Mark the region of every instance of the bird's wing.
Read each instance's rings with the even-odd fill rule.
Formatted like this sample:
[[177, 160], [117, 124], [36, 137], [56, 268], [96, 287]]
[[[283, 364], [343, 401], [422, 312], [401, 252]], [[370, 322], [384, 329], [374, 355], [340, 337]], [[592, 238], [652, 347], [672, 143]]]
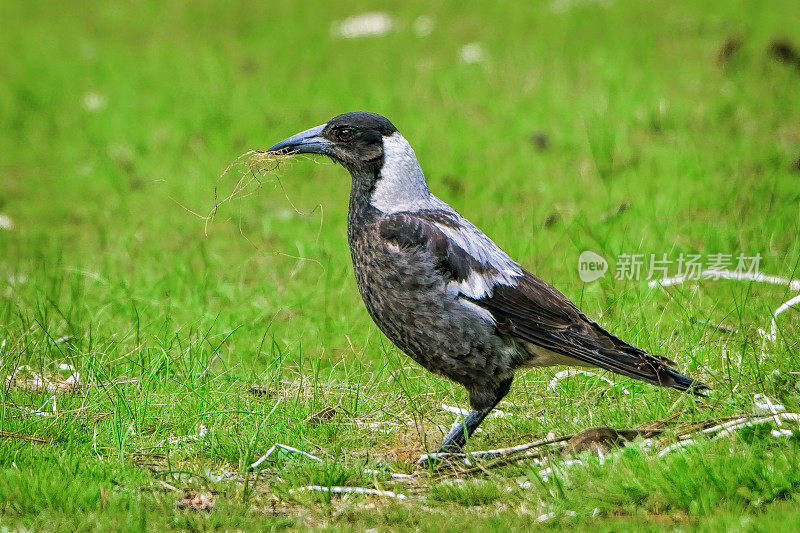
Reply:
[[676, 388], [682, 390], [708, 388], [670, 368], [676, 364], [668, 358], [651, 355], [611, 334], [585, 315], [561, 293], [526, 270], [515, 287], [497, 285], [491, 295], [474, 302], [489, 311], [510, 335], [533, 344], [572, 358], [586, 365], [595, 366], [657, 385]]
[[574, 359], [579, 364], [599, 367], [654, 384], [686, 390], [692, 387], [696, 390], [704, 386], [670, 368], [676, 363], [666, 358], [653, 356], [609, 333], [585, 315], [564, 295], [514, 262], [487, 237], [455, 212], [432, 211], [398, 213], [384, 217], [379, 224], [380, 236], [404, 249], [418, 249], [431, 257], [437, 270], [457, 284], [463, 297], [489, 311], [494, 319], [499, 332]]
[[412, 212], [402, 212], [385, 216], [380, 220], [378, 229], [381, 237], [403, 249], [416, 249], [427, 254], [434, 263], [434, 267], [448, 279], [456, 283], [461, 294], [469, 299], [478, 299], [491, 294], [494, 285], [512, 283], [514, 277], [522, 275], [523, 269], [481, 232], [457, 213], [441, 210], [423, 210]]

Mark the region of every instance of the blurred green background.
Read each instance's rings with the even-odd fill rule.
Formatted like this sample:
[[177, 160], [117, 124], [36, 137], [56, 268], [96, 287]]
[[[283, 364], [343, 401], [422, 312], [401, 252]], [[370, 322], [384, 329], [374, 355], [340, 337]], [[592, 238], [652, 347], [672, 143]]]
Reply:
[[[515, 3], [219, 2], [2, 2], [0, 11], [0, 215], [0, 353], [5, 375], [21, 364], [46, 372], [59, 363], [71, 363], [90, 383], [135, 376], [143, 387], [119, 397], [92, 392], [66, 404], [100, 406], [119, 420], [100, 429], [100, 449], [128, 450], [116, 440], [122, 423], [151, 428], [154, 447], [172, 432], [191, 432], [213, 406], [238, 404], [245, 384], [309, 379], [370, 384], [376, 403], [409, 402], [433, 389], [426, 401], [464, 402], [463, 390], [424, 373], [388, 344], [368, 318], [355, 288], [345, 236], [349, 175], [326, 160], [299, 159], [259, 178], [252, 195], [223, 204], [208, 225], [202, 217], [233, 190], [242, 168], [219, 177], [234, 158], [347, 111], [368, 110], [388, 116], [414, 147], [433, 191], [480, 227], [519, 262], [578, 302], [588, 314], [633, 343], [676, 359], [684, 370], [714, 386], [716, 415], [750, 407], [753, 392], [764, 391], [797, 406], [797, 323], [791, 311], [780, 320], [781, 336], [774, 347], [757, 334], [776, 307], [793, 295], [785, 286], [720, 282], [653, 291], [644, 280], [614, 280], [613, 261], [620, 254], [762, 254], [762, 273], [798, 277], [800, 204], [800, 2], [553, 0]], [[1, 428], [67, 440], [76, 457], [88, 451], [92, 439], [80, 426], [21, 419], [11, 405], [37, 406], [50, 395], [5, 389]], [[597, 400], [589, 387], [559, 392], [560, 411], [540, 424], [520, 422], [488, 440], [586, 426], [586, 407]], [[294, 430], [291, 425], [321, 407], [315, 398], [294, 404], [278, 429], [265, 429], [264, 442], [309, 438], [323, 446], [359, 447], [363, 429], [344, 441], [341, 432]], [[639, 396], [611, 406], [605, 422], [637, 423], [667, 414], [676, 397], [624, 380]], [[529, 372], [508, 399], [528, 413], [538, 409], [552, 371]], [[577, 257], [590, 249], [612, 261], [611, 273], [587, 285], [578, 278]], [[371, 12], [382, 35], [342, 36], [347, 18]], [[205, 459], [244, 464], [240, 451], [222, 446], [205, 452]], [[243, 422], [216, 413], [216, 427], [261, 428], [257, 415]], [[19, 459], [23, 445], [5, 443], [3, 465]], [[389, 378], [400, 371], [416, 378], [401, 387]], [[710, 330], [706, 323], [730, 325], [736, 334]], [[419, 435], [407, 446], [423, 449]], [[190, 406], [173, 406], [176, 394]]]

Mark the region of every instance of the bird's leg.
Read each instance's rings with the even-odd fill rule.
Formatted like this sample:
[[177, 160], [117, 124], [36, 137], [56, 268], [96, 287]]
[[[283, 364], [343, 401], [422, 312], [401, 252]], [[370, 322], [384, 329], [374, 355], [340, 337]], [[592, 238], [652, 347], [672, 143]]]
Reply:
[[465, 418], [459, 425], [452, 429], [448, 435], [444, 439], [440, 447], [439, 452], [458, 452], [465, 445], [466, 441], [475, 431], [488, 414], [495, 407], [492, 407], [480, 410], [474, 410], [467, 414]]
[[464, 420], [449, 432], [443, 441], [436, 453], [422, 455], [417, 463], [426, 468], [432, 467], [439, 463], [442, 458], [441, 454], [448, 454], [460, 452], [466, 441], [474, 432], [485, 418], [489, 414], [496, 404], [481, 410], [474, 410], [467, 414]]
[[439, 451], [451, 453], [460, 451], [467, 439], [471, 436], [486, 417], [494, 408], [506, 395], [510, 389], [513, 378], [513, 376], [501, 383], [499, 387], [494, 391], [494, 397], [490, 406], [486, 408], [478, 410], [474, 410], [467, 414], [464, 420], [447, 435], [443, 441]]

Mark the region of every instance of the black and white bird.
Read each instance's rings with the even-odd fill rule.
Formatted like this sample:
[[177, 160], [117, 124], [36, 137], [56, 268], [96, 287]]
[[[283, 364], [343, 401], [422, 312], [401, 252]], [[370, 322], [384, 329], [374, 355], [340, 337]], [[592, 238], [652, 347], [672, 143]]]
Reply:
[[694, 392], [708, 387], [677, 372], [671, 359], [653, 356], [607, 332], [578, 309], [566, 296], [519, 265], [476, 227], [430, 191], [412, 147], [389, 120], [375, 113], [353, 112], [340, 115], [325, 123], [292, 136], [270, 147], [268, 152], [324, 154], [343, 165], [352, 176], [348, 221], [348, 238], [357, 284], [367, 310], [382, 332], [397, 346], [425, 368], [463, 385], [467, 389], [472, 412], [443, 439], [442, 451], [459, 450], [493, 408], [509, 391], [516, 368], [561, 365], [598, 367], [656, 385]]

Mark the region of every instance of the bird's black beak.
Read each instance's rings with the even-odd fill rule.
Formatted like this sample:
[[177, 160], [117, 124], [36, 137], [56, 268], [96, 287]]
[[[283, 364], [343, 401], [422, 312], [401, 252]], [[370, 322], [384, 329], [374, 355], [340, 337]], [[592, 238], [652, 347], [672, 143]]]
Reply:
[[267, 150], [269, 152], [278, 152], [286, 154], [293, 154], [308, 153], [328, 155], [332, 155], [332, 145], [330, 141], [321, 136], [326, 124], [321, 125], [296, 134], [274, 145]]

